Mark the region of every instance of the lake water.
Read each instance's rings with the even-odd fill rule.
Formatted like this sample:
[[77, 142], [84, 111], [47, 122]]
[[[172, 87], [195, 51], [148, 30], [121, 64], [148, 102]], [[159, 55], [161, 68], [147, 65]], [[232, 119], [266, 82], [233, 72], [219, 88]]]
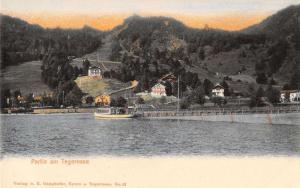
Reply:
[[140, 119], [116, 120], [95, 120], [92, 114], [50, 114], [48, 115], [1, 115], [1, 127], [2, 141], [1, 154], [5, 156], [40, 156], [44, 155], [51, 156], [119, 156], [171, 156], [194, 155], [300, 155], [300, 125], [278, 125], [234, 123], [191, 121], [169, 120], [144, 120]]

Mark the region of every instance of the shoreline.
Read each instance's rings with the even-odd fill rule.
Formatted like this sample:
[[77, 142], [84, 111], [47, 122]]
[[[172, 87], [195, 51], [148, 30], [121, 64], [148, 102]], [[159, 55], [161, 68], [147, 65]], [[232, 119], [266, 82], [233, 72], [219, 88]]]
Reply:
[[[179, 110], [178, 114], [168, 115], [154, 114], [150, 116], [144, 114], [138, 119], [155, 120], [182, 120], [197, 121], [220, 122], [240, 123], [261, 124], [266, 124], [273, 125], [277, 124], [288, 125], [300, 125], [300, 112], [285, 112], [253, 113], [225, 113], [227, 114], [219, 113], [211, 114], [213, 113], [203, 113], [195, 115], [183, 114]], [[0, 116], [19, 115], [66, 115], [83, 114], [92, 115], [96, 109], [84, 109], [86, 110], [79, 109], [40, 109], [39, 113], [17, 113], [5, 114], [1, 113]], [[75, 112], [74, 110], [79, 110]], [[172, 113], [176, 113], [175, 111]]]

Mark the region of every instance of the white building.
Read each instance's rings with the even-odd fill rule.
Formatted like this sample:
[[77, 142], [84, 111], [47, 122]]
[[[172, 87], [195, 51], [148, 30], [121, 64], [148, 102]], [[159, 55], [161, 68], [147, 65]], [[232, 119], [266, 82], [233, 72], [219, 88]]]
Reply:
[[282, 103], [287, 102], [300, 102], [300, 90], [284, 90], [282, 91], [281, 92], [280, 100]]
[[91, 66], [90, 68], [89, 66], [88, 72], [88, 76], [94, 77], [98, 77], [102, 78], [102, 75], [100, 67], [95, 66]]
[[212, 96], [215, 97], [224, 97], [224, 87], [219, 84], [217, 84], [214, 88], [213, 86], [212, 92]]
[[158, 83], [152, 87], [151, 90], [151, 96], [154, 97], [161, 98], [159, 97], [167, 96], [166, 93], [166, 88], [163, 84], [159, 83]]

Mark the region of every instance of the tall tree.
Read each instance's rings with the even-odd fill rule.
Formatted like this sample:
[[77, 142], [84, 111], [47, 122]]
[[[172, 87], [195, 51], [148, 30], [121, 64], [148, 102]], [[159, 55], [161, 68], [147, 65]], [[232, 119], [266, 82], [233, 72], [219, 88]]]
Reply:
[[271, 86], [273, 85], [269, 85], [266, 91], [266, 96], [268, 99], [270, 103], [274, 104], [279, 103], [280, 99], [280, 92], [276, 89]]
[[223, 80], [221, 84], [222, 87], [223, 85], [224, 89], [224, 95], [226, 96], [230, 96], [230, 93], [229, 86], [225, 80]]
[[212, 89], [214, 85], [213, 84], [210, 80], [206, 79], [205, 79], [203, 83], [203, 87], [206, 95], [210, 95]]
[[292, 75], [290, 82], [289, 87], [290, 85], [290, 89], [300, 89], [300, 73], [296, 72]]
[[85, 59], [83, 62], [83, 74], [87, 75], [88, 74], [88, 70], [90, 66], [90, 63], [88, 59]]

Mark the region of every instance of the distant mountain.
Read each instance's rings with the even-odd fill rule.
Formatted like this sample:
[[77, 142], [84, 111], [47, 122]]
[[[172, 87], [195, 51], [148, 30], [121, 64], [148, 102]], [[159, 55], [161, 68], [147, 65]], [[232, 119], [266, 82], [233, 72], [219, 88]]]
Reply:
[[1, 63], [1, 67], [4, 68], [5, 66], [12, 65], [22, 62], [33, 60], [37, 60], [41, 58], [46, 53], [50, 50], [53, 49], [63, 52], [67, 55], [74, 56], [81, 56], [89, 52], [91, 52], [101, 45], [101, 36], [104, 33], [100, 31], [87, 26], [86, 26], [81, 29], [62, 29], [58, 28], [54, 29], [45, 29], [38, 25], [30, 24], [20, 19], [4, 15], [1, 15]]

